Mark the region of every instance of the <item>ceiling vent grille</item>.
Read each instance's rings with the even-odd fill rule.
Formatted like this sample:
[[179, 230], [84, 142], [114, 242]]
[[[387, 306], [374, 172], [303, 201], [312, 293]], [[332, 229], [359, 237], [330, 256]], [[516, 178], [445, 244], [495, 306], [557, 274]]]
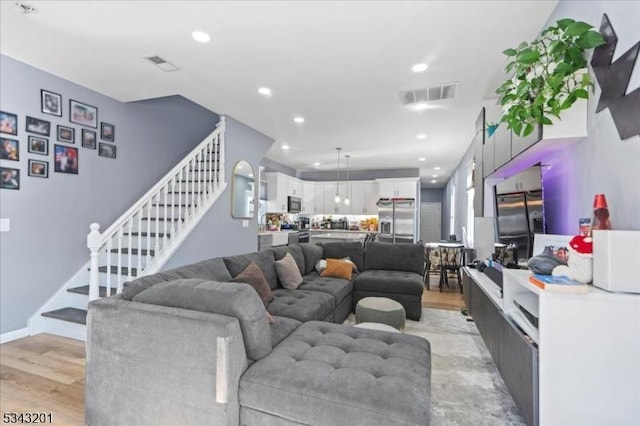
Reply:
[[407, 91], [400, 91], [400, 100], [403, 105], [407, 105], [452, 99], [455, 97], [458, 82], [450, 83], [423, 89], [419, 89]]
[[151, 55], [153, 56], [146, 56], [142, 58], [145, 59], [164, 71], [167, 72], [177, 71], [178, 69], [176, 66], [162, 58], [162, 57], [155, 55]]

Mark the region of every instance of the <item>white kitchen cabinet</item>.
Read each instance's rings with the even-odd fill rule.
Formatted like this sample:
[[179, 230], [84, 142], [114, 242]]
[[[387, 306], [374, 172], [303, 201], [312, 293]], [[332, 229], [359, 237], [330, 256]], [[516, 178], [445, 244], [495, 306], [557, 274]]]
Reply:
[[534, 166], [522, 172], [503, 181], [496, 185], [496, 194], [505, 194], [517, 192], [522, 192], [538, 190], [542, 189], [541, 176], [541, 168], [538, 166]]
[[324, 209], [323, 214], [338, 214], [343, 215], [350, 214], [350, 206], [344, 205], [344, 199], [346, 195], [346, 182], [341, 182], [339, 187], [341, 200], [340, 203], [335, 203], [336, 189], [336, 182], [323, 182], [324, 192], [323, 190]]
[[379, 198], [410, 198], [417, 199], [418, 182], [418, 178], [410, 178], [406, 179], [377, 179]]
[[350, 197], [351, 201], [350, 206], [350, 213], [354, 215], [376, 215], [378, 211], [377, 204], [376, 204], [379, 198], [378, 195], [377, 185], [375, 181], [352, 181], [349, 183], [350, 189]]
[[[303, 181], [302, 188], [302, 214], [315, 214], [322, 213], [317, 210], [317, 199], [320, 198], [316, 193], [316, 189], [317, 185], [316, 182], [309, 182]], [[319, 204], [323, 204], [323, 202]]]
[[264, 174], [267, 181], [267, 211], [276, 213], [281, 212], [287, 212], [287, 197], [292, 196], [302, 198], [303, 196], [303, 185], [301, 180], [278, 172], [270, 172]]

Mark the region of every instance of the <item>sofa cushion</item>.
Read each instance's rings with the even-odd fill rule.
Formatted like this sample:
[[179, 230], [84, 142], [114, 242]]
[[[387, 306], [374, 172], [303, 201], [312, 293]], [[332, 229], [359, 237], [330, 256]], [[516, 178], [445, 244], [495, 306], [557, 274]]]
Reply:
[[351, 280], [353, 271], [353, 264], [351, 261], [347, 261], [339, 259], [334, 259], [328, 258], [326, 267], [320, 275], [324, 277], [330, 277], [339, 278], [347, 280]]
[[278, 282], [277, 273], [275, 267], [275, 262], [273, 250], [266, 250], [261, 252], [233, 256], [223, 258], [225, 264], [231, 276], [236, 276], [246, 268], [252, 260], [256, 262], [256, 263], [263, 273], [272, 290], [278, 287]]
[[291, 244], [293, 245], [281, 246], [275, 247], [271, 249], [273, 251], [275, 260], [277, 261], [282, 259], [287, 253], [291, 255], [294, 259], [300, 271], [300, 274], [303, 275], [305, 270], [305, 260], [303, 252], [301, 247], [297, 244]]
[[332, 295], [335, 299], [336, 306], [340, 304], [353, 290], [353, 285], [352, 281], [338, 278], [326, 277], [321, 276], [315, 273], [304, 276], [304, 280], [302, 284], [299, 288], [299, 290], [307, 290], [327, 293]]
[[270, 324], [271, 332], [271, 341], [272, 347], [276, 347], [279, 343], [287, 337], [301, 325], [301, 322], [294, 319], [284, 317], [276, 316], [272, 318], [274, 318], [274, 322]]
[[286, 289], [295, 289], [304, 281], [296, 262], [289, 252], [283, 258], [275, 262], [277, 274], [281, 285]]
[[274, 298], [268, 283], [261, 270], [255, 262], [252, 260], [246, 268], [231, 280], [232, 282], [249, 284], [257, 293], [265, 306], [266, 307]]
[[270, 327], [265, 314], [265, 308], [257, 294], [249, 284], [237, 284], [223, 283], [199, 279], [181, 279], [155, 285], [141, 292], [132, 299], [137, 302], [215, 313], [232, 316], [238, 319], [241, 329], [247, 357], [253, 360], [258, 360], [272, 351]]
[[239, 394], [242, 420], [242, 409], [248, 409], [270, 413], [279, 418], [288, 420], [287, 424], [344, 425], [428, 425], [430, 421], [430, 386], [431, 362], [429, 342], [423, 338], [403, 334], [314, 321], [303, 324], [273, 350], [271, 354], [252, 365], [241, 377]]
[[129, 282], [124, 283], [122, 295], [125, 300], [131, 300], [135, 295], [152, 286], [159, 283], [182, 278], [197, 278], [214, 281], [225, 282], [231, 280], [231, 275], [227, 269], [224, 262], [221, 258], [215, 258], [183, 266], [138, 278]]
[[380, 270], [403, 271], [411, 271], [422, 275], [424, 268], [425, 247], [421, 244], [393, 244], [376, 242], [372, 242], [367, 245], [364, 255], [364, 270]]
[[366, 270], [359, 274], [354, 281], [354, 290], [365, 290], [371, 292], [385, 293], [404, 294], [421, 296], [424, 290], [424, 284], [422, 280], [422, 276], [413, 272], [386, 270]]
[[267, 308], [270, 313], [275, 316], [282, 316], [295, 319], [302, 322], [314, 320], [323, 320], [327, 319], [332, 320], [335, 303], [334, 297], [327, 293], [303, 290], [295, 290], [277, 289], [273, 291], [274, 299]]
[[298, 245], [302, 248], [305, 261], [305, 269], [303, 275], [307, 275], [313, 271], [316, 264], [323, 256], [323, 247], [315, 244], [309, 243], [302, 243]]
[[353, 241], [351, 242], [330, 242], [322, 244], [323, 250], [323, 257], [326, 258], [341, 259], [347, 257], [357, 266], [358, 270], [363, 271], [363, 246], [361, 241]]

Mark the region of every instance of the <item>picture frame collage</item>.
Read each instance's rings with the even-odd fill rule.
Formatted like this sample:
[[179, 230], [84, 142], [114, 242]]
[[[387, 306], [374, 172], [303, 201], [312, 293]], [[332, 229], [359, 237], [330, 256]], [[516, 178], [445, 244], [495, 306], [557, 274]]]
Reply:
[[[98, 121], [98, 108], [80, 101], [69, 99], [69, 122], [84, 127], [78, 128], [56, 123], [54, 135], [52, 122], [32, 115], [25, 115], [25, 130], [27, 138], [27, 153], [49, 158], [49, 152], [53, 152], [54, 171], [58, 173], [73, 174], [77, 175], [79, 171], [79, 148], [70, 146], [76, 143], [76, 134], [80, 134], [80, 147], [97, 150], [99, 156], [112, 159], [116, 158], [117, 148], [115, 144], [115, 124]], [[5, 166], [5, 162], [20, 162], [20, 141], [18, 137], [19, 118], [17, 114], [7, 111], [0, 111], [0, 159], [2, 163], [0, 167], [0, 189], [20, 190], [21, 178], [20, 168]], [[40, 94], [40, 113], [63, 118], [63, 95], [42, 88]], [[41, 178], [49, 178], [49, 159], [34, 157], [28, 159], [27, 176]], [[55, 143], [50, 151], [48, 140], [55, 136]]]

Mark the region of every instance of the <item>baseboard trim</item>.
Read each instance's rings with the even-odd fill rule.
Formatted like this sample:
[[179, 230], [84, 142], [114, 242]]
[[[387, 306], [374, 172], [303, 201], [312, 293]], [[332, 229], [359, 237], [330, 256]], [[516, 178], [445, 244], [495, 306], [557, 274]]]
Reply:
[[24, 327], [24, 328], [0, 334], [0, 344], [2, 344], [15, 340], [25, 337], [29, 336], [29, 329], [28, 327]]

